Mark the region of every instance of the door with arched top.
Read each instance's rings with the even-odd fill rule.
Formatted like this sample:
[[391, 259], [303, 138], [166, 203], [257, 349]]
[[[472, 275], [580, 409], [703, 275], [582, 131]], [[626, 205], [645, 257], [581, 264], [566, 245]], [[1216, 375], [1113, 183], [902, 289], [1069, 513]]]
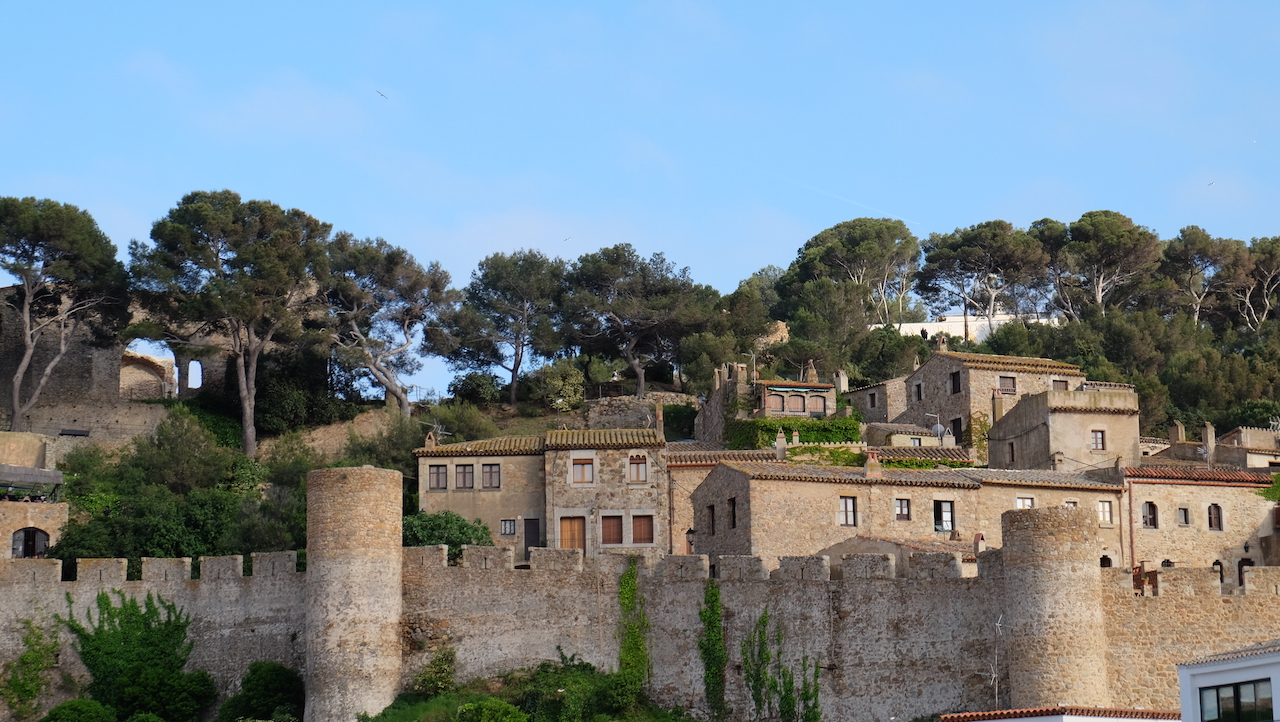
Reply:
[[35, 527], [28, 527], [14, 532], [12, 536], [12, 558], [43, 558], [49, 545], [49, 534]]

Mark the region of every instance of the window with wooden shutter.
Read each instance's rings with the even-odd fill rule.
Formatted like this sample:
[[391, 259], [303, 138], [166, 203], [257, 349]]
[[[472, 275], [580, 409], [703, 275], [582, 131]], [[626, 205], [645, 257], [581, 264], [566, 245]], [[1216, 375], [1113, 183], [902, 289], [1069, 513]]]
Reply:
[[569, 549], [576, 548], [585, 551], [586, 547], [586, 522], [585, 517], [562, 517], [560, 521], [560, 548]]
[[647, 481], [647, 457], [643, 455], [632, 455], [629, 459], [629, 479], [630, 483], [643, 483]]
[[594, 467], [592, 459], [574, 459], [572, 463], [572, 482], [576, 484], [587, 484], [594, 483]]
[[650, 544], [654, 543], [654, 529], [653, 516], [649, 515], [632, 516], [632, 528], [633, 526], [632, 541], [633, 544]]
[[1210, 530], [1222, 531], [1223, 527], [1222, 508], [1216, 504], [1211, 504], [1208, 508], [1208, 522]]
[[603, 516], [601, 520], [601, 538], [602, 544], [608, 545], [619, 544], [623, 544], [623, 520], [622, 516]]

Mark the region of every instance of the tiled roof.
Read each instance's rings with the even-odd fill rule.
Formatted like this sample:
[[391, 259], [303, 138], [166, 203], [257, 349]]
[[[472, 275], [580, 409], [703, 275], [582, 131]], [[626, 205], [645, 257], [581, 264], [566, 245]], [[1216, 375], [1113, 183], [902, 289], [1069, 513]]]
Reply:
[[1058, 716], [1073, 716], [1089, 718], [1118, 718], [1148, 720], [1182, 720], [1181, 712], [1176, 710], [1161, 710], [1129, 709], [1071, 706], [1063, 706], [1031, 709], [976, 712], [939, 715], [940, 722], [977, 722], [985, 720], [995, 720]]
[[771, 380], [762, 380], [756, 382], [760, 385], [768, 387], [807, 389], [818, 389], [822, 390], [833, 389], [835, 385], [823, 383], [814, 383], [799, 381], [777, 379]]
[[961, 488], [980, 488], [978, 483], [951, 470], [917, 470], [883, 469], [883, 478], [866, 478], [862, 467], [838, 467], [772, 463], [727, 461], [722, 465], [748, 475], [752, 478], [762, 480], [857, 484], [891, 484], [911, 486], [935, 486]]
[[937, 352], [936, 355], [954, 358], [960, 361], [967, 367], [981, 369], [1055, 373], [1065, 375], [1086, 376], [1079, 366], [1049, 359], [1038, 358], [956, 352]]
[[909, 446], [905, 447], [868, 447], [868, 451], [874, 451], [879, 459], [883, 460], [890, 459], [921, 459], [963, 461], [972, 461], [968, 453], [964, 449], [956, 447], [928, 447], [920, 446], [916, 447]]
[[60, 471], [5, 464], [0, 464], [0, 482], [6, 482], [12, 484], [24, 484], [28, 483], [47, 484], [61, 484], [63, 480], [63, 475]]
[[1272, 478], [1270, 474], [1263, 472], [1246, 471], [1235, 469], [1217, 469], [1159, 466], [1144, 466], [1142, 467], [1125, 467], [1124, 472], [1125, 476], [1131, 479], [1141, 480], [1146, 479], [1209, 482], [1229, 482], [1255, 484], [1271, 486]]
[[1158, 444], [1169, 445], [1170, 441], [1166, 438], [1156, 437], [1140, 437], [1139, 439], [1140, 443], [1145, 444], [1160, 445]]
[[1246, 657], [1272, 653], [1280, 653], [1280, 639], [1274, 639], [1241, 648], [1199, 657], [1182, 664], [1185, 665], [1197, 665], [1231, 660]]
[[906, 376], [901, 376], [882, 381], [877, 383], [871, 384], [849, 389], [848, 393], [866, 390], [886, 385], [892, 383], [901, 383], [905, 382]]
[[973, 543], [969, 542], [944, 540], [929, 540], [881, 537], [855, 537], [860, 540], [890, 543], [922, 552], [939, 553], [959, 553], [963, 555], [965, 561], [976, 561]]
[[783, 463], [776, 461], [775, 453], [772, 449], [756, 450], [728, 450], [704, 451], [689, 451], [671, 452], [669, 444], [666, 456], [669, 467], [690, 466], [713, 466], [722, 461], [749, 461]]
[[983, 469], [960, 469], [959, 472], [983, 483], [1007, 485], [1047, 486], [1107, 490], [1119, 490], [1121, 485], [1104, 482], [1081, 473], [1039, 470]]
[[544, 453], [546, 445], [544, 436], [507, 436], [488, 439], [440, 445], [433, 448], [416, 448], [413, 453], [415, 457], [487, 456], [522, 455], [535, 455]]
[[706, 442], [696, 441], [672, 441], [667, 443], [666, 447], [668, 452], [719, 451], [724, 450], [723, 446]]
[[599, 429], [597, 430], [556, 430], [548, 431], [546, 437], [546, 449], [608, 449], [665, 446], [665, 441], [656, 429]]
[[866, 424], [868, 428], [874, 428], [896, 433], [923, 436], [933, 436], [933, 432], [925, 427], [912, 424], [903, 424], [874, 422]]

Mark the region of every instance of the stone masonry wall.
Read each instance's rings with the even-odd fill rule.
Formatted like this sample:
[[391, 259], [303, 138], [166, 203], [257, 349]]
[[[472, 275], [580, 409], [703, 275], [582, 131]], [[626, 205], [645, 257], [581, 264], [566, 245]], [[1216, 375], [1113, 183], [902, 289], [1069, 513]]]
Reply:
[[685, 394], [669, 392], [649, 392], [642, 400], [631, 396], [609, 397], [586, 401], [587, 429], [619, 429], [652, 428], [656, 422], [655, 405], [698, 405], [696, 397]]
[[68, 518], [68, 505], [64, 503], [45, 503], [0, 501], [0, 559], [9, 559], [12, 555], [11, 537], [16, 531], [30, 527], [35, 527], [49, 534], [49, 546], [55, 545]]

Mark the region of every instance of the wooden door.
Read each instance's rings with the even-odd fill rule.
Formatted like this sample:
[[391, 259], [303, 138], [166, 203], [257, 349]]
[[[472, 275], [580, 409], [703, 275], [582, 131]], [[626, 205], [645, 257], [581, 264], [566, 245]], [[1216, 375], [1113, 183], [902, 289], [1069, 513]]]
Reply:
[[524, 522], [524, 532], [523, 553], [525, 562], [530, 559], [529, 550], [530, 547], [537, 547], [542, 546], [540, 524], [540, 520], [535, 518], [527, 518], [523, 520]]
[[583, 550], [584, 554], [586, 550], [586, 517], [562, 517], [560, 521], [560, 548], [565, 549], [577, 548]]

